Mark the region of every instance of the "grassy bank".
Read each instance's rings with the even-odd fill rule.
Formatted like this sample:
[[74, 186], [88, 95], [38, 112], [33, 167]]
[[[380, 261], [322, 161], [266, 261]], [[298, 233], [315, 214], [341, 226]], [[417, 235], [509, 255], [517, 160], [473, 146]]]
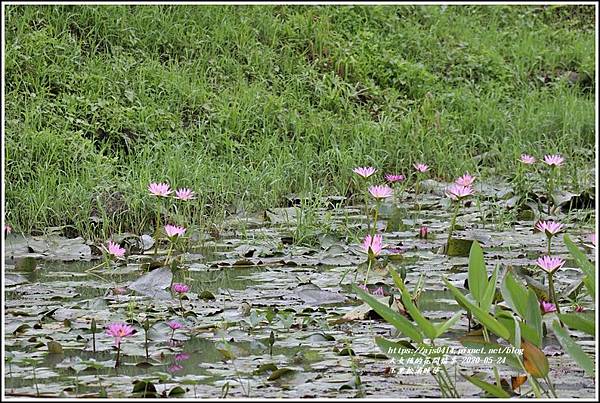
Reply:
[[562, 153], [567, 159], [565, 182], [575, 190], [583, 183], [594, 159], [594, 54], [593, 7], [483, 6], [360, 6], [7, 6], [6, 11], [6, 138], [6, 219], [19, 231], [30, 232], [47, 226], [72, 225], [85, 236], [103, 236], [114, 231], [142, 231], [154, 216], [146, 190], [149, 181], [168, 181], [175, 187], [192, 187], [199, 195], [194, 222], [218, 221], [228, 211], [279, 206], [290, 193], [350, 194], [352, 167], [371, 164], [385, 171], [408, 172], [414, 161], [428, 162], [437, 178], [450, 180], [467, 170], [483, 177], [510, 176], [520, 153]]

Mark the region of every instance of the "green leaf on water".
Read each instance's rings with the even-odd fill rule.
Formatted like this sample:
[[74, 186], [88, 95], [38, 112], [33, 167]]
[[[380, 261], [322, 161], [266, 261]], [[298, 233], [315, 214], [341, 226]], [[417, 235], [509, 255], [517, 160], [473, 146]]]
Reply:
[[272, 372], [270, 376], [266, 380], [270, 381], [276, 380], [284, 376], [291, 374], [295, 372], [295, 370], [290, 368], [284, 367], [285, 368], [280, 368]]
[[185, 390], [181, 387], [180, 386], [176, 386], [170, 390], [168, 394], [169, 397], [174, 397], [181, 396], [185, 394]]
[[63, 354], [63, 348], [61, 344], [59, 342], [51, 340], [52, 341], [48, 341], [47, 345], [49, 354]]
[[561, 327], [559, 320], [553, 320], [552, 327], [554, 332], [558, 340], [561, 345], [573, 359], [589, 376], [594, 377], [595, 369], [594, 371], [595, 366], [593, 361], [570, 336], [565, 328]]
[[271, 371], [272, 372], [277, 370], [279, 368], [273, 363], [267, 363], [265, 364], [261, 364], [257, 369], [253, 371], [253, 374], [258, 375], [262, 374], [262, 373]]

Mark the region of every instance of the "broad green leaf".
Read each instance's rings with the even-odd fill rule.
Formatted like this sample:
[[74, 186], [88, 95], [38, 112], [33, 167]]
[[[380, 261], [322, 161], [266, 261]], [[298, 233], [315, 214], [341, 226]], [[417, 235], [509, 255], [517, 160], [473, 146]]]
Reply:
[[482, 248], [477, 241], [474, 241], [471, 246], [469, 255], [468, 276], [469, 289], [475, 300], [481, 304], [488, 284], [487, 275]]
[[552, 327], [554, 332], [560, 344], [568, 353], [573, 359], [589, 376], [594, 377], [595, 370], [594, 369], [594, 362], [569, 335], [566, 329], [562, 328], [558, 320], [553, 320]]
[[498, 321], [508, 330], [510, 334], [509, 342], [512, 346], [516, 343], [517, 337], [516, 332], [519, 327], [516, 319], [510, 311], [500, 311], [495, 316]]
[[417, 328], [407, 319], [399, 313], [378, 301], [373, 297], [355, 285], [353, 285], [353, 291], [385, 320], [406, 336], [416, 342], [422, 342], [423, 336]]
[[579, 267], [583, 272], [585, 274], [584, 283], [592, 299], [595, 300], [595, 269], [594, 265], [587, 257], [572, 241], [566, 233], [563, 237], [563, 239], [570, 253], [573, 257], [577, 263]]
[[511, 396], [499, 386], [486, 382], [474, 376], [468, 376], [461, 374], [463, 377], [484, 391], [493, 396], [497, 398], [507, 398]]
[[486, 311], [483, 310], [471, 302], [454, 286], [444, 277], [443, 280], [446, 285], [455, 297], [457, 301], [461, 302], [485, 327], [500, 337], [508, 340], [510, 337], [508, 330]]
[[[540, 333], [536, 330], [534, 330], [531, 326], [524, 322], [520, 322], [520, 329], [523, 340], [524, 339], [530, 342], [536, 346], [536, 347], [540, 347], [541, 345], [541, 333]], [[536, 343], [540, 343], [539, 345]]]
[[491, 277], [484, 291], [484, 294], [480, 302], [481, 308], [485, 311], [489, 311], [494, 300], [496, 292], [496, 286], [498, 271], [498, 265], [496, 265], [493, 272]]
[[557, 314], [560, 320], [570, 328], [582, 331], [590, 335], [595, 336], [595, 322], [594, 318], [581, 313], [572, 312], [572, 313]]
[[510, 271], [507, 272], [501, 285], [501, 292], [504, 299], [511, 309], [522, 318], [525, 318], [525, 316], [527, 305], [527, 291], [525, 287], [516, 280]]
[[528, 288], [527, 296], [526, 309], [524, 318], [527, 324], [527, 328], [533, 331], [530, 333], [523, 332], [524, 336], [538, 347], [542, 347], [542, 316], [537, 297], [534, 291]]
[[457, 313], [453, 315], [450, 319], [443, 323], [437, 325], [436, 328], [436, 338], [441, 336], [451, 328], [461, 317], [462, 316], [462, 312], [457, 312]]
[[430, 339], [435, 339], [438, 330], [435, 327], [430, 321], [426, 319], [412, 301], [411, 294], [406, 287], [401, 277], [392, 269], [389, 270], [396, 285], [400, 289], [402, 297], [402, 303], [408, 312], [426, 336]]

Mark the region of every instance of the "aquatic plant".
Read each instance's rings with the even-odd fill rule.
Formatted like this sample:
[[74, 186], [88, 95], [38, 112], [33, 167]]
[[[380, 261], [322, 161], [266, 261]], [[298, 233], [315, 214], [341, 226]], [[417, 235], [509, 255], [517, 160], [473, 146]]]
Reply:
[[454, 210], [451, 221], [446, 245], [448, 250], [449, 250], [450, 241], [455, 228], [457, 215], [458, 215], [462, 200], [473, 194], [473, 188], [469, 186], [464, 186], [453, 182], [446, 190], [446, 196], [450, 198], [454, 205]]
[[542, 314], [542, 315], [554, 312], [558, 312], [557, 311], [556, 305], [550, 302], [544, 300], [540, 300], [540, 307]]
[[361, 246], [364, 252], [368, 254], [368, 267], [367, 272], [365, 278], [364, 285], [366, 286], [373, 261], [375, 261], [377, 256], [380, 254], [383, 248], [383, 238], [381, 234], [377, 234], [373, 236], [369, 234], [365, 236], [365, 237]]
[[377, 171], [374, 167], [358, 167], [353, 169], [353, 172], [366, 179], [372, 175]]
[[388, 198], [393, 196], [393, 189], [387, 185], [374, 185], [368, 188], [369, 192], [374, 198], [378, 200]]
[[536, 158], [530, 155], [526, 154], [521, 154], [519, 161], [523, 163], [523, 164], [530, 165], [534, 164], [536, 162]]
[[526, 167], [535, 164], [536, 158], [530, 155], [522, 153], [518, 161], [520, 162], [517, 166], [515, 175], [513, 178], [512, 182], [515, 192], [519, 197], [518, 205], [522, 205], [527, 202], [529, 193], [531, 189], [532, 184], [530, 180], [525, 176], [525, 171]]
[[126, 252], [126, 249], [121, 247], [119, 244], [111, 241], [108, 241], [107, 252], [108, 250], [109, 255], [111, 255], [117, 258], [123, 258]]
[[176, 194], [175, 198], [183, 201], [187, 201], [195, 199], [195, 192], [190, 189], [186, 188], [184, 188], [176, 190]]
[[470, 175], [468, 172], [462, 176], [457, 179], [456, 179], [455, 183], [458, 185], [465, 187], [469, 187], [474, 183], [475, 179], [475, 177]]
[[115, 363], [115, 367], [118, 367], [120, 364], [120, 352], [121, 340], [125, 337], [131, 336], [135, 331], [133, 327], [125, 323], [121, 322], [115, 322], [107, 325], [106, 330], [106, 334], [114, 338], [114, 343], [117, 350], [116, 358]]
[[[415, 203], [417, 203], [420, 189], [420, 183], [422, 179], [422, 175], [429, 171], [429, 166], [425, 164], [421, 163], [417, 163], [413, 164], [413, 168], [414, 167], [416, 172], [415, 191], [414, 200], [415, 198]], [[420, 204], [417, 204], [418, 208], [419, 212], [420, 210]]]
[[173, 192], [171, 191], [170, 186], [168, 183], [150, 183], [148, 187], [148, 189], [151, 195], [162, 197], [166, 197]]
[[385, 180], [391, 183], [394, 183], [404, 181], [405, 177], [405, 176], [401, 174], [397, 174], [387, 173], [384, 176]]
[[173, 283], [171, 288], [178, 296], [180, 307], [182, 312], [184, 312], [184, 309], [182, 303], [182, 299], [184, 294], [190, 291], [190, 286], [186, 284], [180, 283]]
[[562, 166], [564, 161], [563, 157], [557, 154], [555, 155], [544, 155], [544, 163], [550, 167], [550, 170], [547, 176], [547, 204], [548, 202], [547, 210], [548, 214], [552, 213], [551, 212], [551, 207], [553, 199], [554, 192], [556, 187], [556, 183], [558, 179], [559, 172], [558, 168]]
[[558, 303], [558, 299], [556, 295], [554, 283], [554, 276], [555, 272], [559, 269], [565, 264], [564, 260], [558, 257], [543, 256], [538, 258], [536, 262], [537, 266], [546, 272], [548, 277], [548, 283], [550, 298], [556, 307], [558, 313], [560, 313], [560, 308]]
[[173, 340], [175, 331], [183, 328], [184, 327], [182, 323], [178, 322], [179, 321], [171, 320], [173, 321], [169, 321], [167, 324], [172, 331], [170, 339]]
[[166, 234], [169, 238], [173, 238], [184, 235], [186, 231], [186, 227], [178, 226], [167, 224], [164, 228]]
[[546, 234], [547, 240], [547, 254], [550, 255], [551, 251], [551, 245], [552, 237], [562, 231], [564, 227], [564, 225], [560, 223], [552, 221], [545, 221], [539, 220], [535, 225], [535, 229]]

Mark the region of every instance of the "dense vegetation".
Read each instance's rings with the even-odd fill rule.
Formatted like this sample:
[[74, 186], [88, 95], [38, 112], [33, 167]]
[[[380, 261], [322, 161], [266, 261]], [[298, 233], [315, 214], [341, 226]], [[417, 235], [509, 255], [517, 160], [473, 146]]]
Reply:
[[154, 215], [148, 207], [147, 186], [150, 181], [167, 181], [176, 187], [190, 187], [199, 194], [195, 223], [219, 222], [224, 213], [282, 205], [289, 194], [349, 194], [353, 190], [352, 167], [371, 164], [385, 171], [408, 173], [416, 160], [428, 163], [437, 179], [452, 179], [468, 170], [484, 178], [510, 178], [519, 154], [561, 153], [566, 159], [564, 183], [576, 190], [590, 179], [595, 137], [594, 79], [595, 71], [594, 6], [103, 6], [10, 6], [6, 7], [5, 102], [5, 148], [6, 220], [19, 231], [29, 232], [49, 226], [72, 225], [86, 237], [127, 230], [138, 232], [149, 226]]

